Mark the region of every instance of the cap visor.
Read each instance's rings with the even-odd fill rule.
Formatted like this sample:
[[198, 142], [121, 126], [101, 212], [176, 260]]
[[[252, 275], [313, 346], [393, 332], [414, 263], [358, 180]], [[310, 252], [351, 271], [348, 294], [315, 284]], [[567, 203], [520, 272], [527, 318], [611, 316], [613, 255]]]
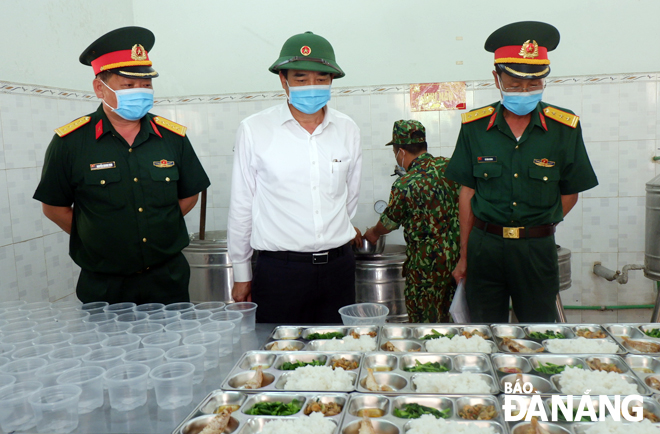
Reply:
[[283, 65], [276, 69], [274, 68], [279, 62], [279, 61], [269, 68], [270, 71], [277, 74], [281, 70], [286, 70], [290, 69], [323, 72], [334, 74], [334, 78], [342, 78], [345, 74], [341, 69], [332, 67], [319, 62], [307, 61], [297, 61], [283, 64]]
[[497, 68], [502, 72], [515, 78], [524, 79], [538, 79], [543, 78], [549, 75], [550, 71], [549, 65], [537, 65], [513, 63], [504, 63], [502, 64], [497, 64]]
[[145, 66], [134, 66], [128, 67], [117, 68], [109, 70], [111, 72], [118, 75], [128, 78], [155, 78], [159, 76], [158, 72], [151, 67]]

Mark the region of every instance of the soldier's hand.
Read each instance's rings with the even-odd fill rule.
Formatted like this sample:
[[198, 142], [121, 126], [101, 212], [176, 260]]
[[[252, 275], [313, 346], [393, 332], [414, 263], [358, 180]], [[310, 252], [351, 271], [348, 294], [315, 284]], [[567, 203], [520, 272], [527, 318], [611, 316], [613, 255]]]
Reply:
[[376, 244], [379, 238], [380, 238], [375, 232], [374, 227], [370, 228], [368, 228], [364, 235], [364, 238], [368, 241], [373, 244]]
[[467, 265], [467, 261], [465, 257], [466, 256], [461, 256], [455, 268], [452, 272], [452, 276], [453, 276], [457, 283], [461, 280], [466, 278]]
[[232, 296], [235, 302], [252, 301], [251, 292], [251, 280], [246, 282], [235, 282], [233, 286], [232, 292]]
[[354, 227], [356, 234], [353, 240], [351, 240], [351, 244], [356, 245], [360, 245], [362, 242], [362, 234], [360, 230], [356, 227]]

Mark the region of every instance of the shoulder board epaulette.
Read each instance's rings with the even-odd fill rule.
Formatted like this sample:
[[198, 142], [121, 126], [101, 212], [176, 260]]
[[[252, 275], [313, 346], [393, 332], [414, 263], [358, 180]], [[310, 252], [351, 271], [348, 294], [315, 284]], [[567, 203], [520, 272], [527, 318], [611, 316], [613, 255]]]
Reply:
[[77, 119], [61, 127], [54, 130], [59, 137], [63, 137], [81, 127], [91, 121], [91, 116], [84, 116]]
[[181, 125], [167, 119], [163, 118], [159, 116], [157, 116], [152, 119], [156, 124], [177, 134], [181, 136], [186, 136], [187, 127]]
[[461, 114], [463, 124], [471, 122], [488, 116], [494, 113], [495, 109], [489, 106]]
[[579, 120], [579, 116], [560, 110], [554, 107], [547, 107], [542, 111], [547, 117], [573, 128], [576, 128]]

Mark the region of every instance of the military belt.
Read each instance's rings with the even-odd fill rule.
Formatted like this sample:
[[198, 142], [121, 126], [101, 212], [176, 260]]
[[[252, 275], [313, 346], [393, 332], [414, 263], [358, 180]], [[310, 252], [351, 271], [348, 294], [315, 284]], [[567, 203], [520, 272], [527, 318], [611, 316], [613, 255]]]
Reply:
[[475, 217], [473, 227], [475, 227], [489, 233], [501, 236], [508, 239], [533, 238], [546, 237], [554, 234], [556, 229], [556, 225], [552, 224], [529, 227], [507, 227], [485, 222]]

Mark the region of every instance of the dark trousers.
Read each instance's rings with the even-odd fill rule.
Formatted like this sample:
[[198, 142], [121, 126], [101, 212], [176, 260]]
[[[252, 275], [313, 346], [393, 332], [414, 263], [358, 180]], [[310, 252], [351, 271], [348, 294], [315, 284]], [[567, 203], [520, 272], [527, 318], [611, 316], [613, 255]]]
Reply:
[[256, 321], [261, 323], [292, 324], [341, 323], [341, 318], [338, 312], [339, 307], [355, 303], [355, 260], [351, 247], [347, 244], [343, 249], [343, 255], [331, 260], [327, 263], [315, 265], [310, 262], [297, 262], [273, 258], [260, 254], [257, 261], [252, 283], [252, 301], [258, 304], [256, 315]]
[[554, 236], [537, 238], [507, 239], [473, 227], [468, 242], [468, 251], [466, 285], [466, 294], [472, 322], [484, 323], [508, 323], [510, 297], [518, 320], [522, 323], [545, 322], [556, 322], [556, 298], [559, 288], [559, 278], [557, 252]]
[[190, 278], [190, 267], [183, 254], [179, 253], [171, 259], [152, 267], [142, 272], [129, 275], [120, 275], [91, 272], [83, 269], [78, 280], [76, 291], [79, 300], [85, 303], [96, 301], [105, 301], [109, 303], [132, 302], [137, 304], [152, 303], [160, 303], [167, 304], [177, 302], [185, 302], [189, 301], [188, 287]]

